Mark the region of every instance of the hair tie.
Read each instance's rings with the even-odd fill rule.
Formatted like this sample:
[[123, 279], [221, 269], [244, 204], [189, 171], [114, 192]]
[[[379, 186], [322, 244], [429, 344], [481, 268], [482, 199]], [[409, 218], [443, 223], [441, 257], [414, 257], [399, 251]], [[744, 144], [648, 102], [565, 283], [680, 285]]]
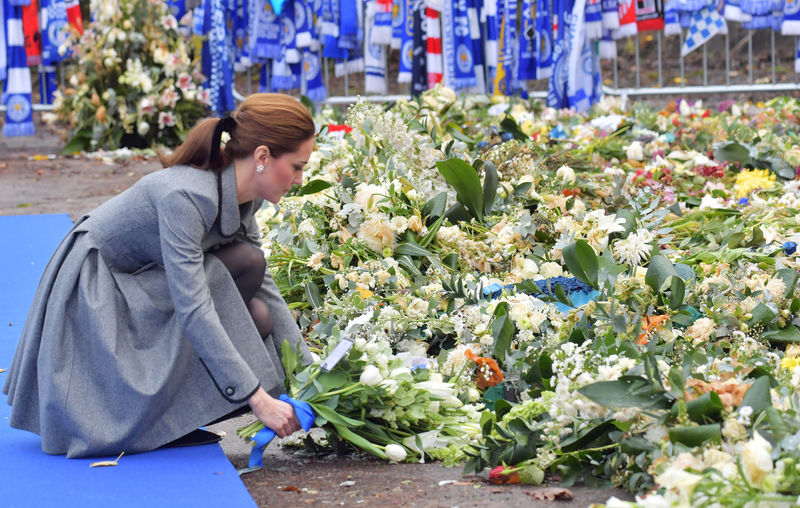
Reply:
[[232, 134], [237, 124], [236, 120], [228, 110], [218, 120], [215, 126], [212, 137], [210, 150], [209, 161], [210, 165], [213, 167], [219, 166], [220, 158], [220, 148], [222, 133], [225, 132]]

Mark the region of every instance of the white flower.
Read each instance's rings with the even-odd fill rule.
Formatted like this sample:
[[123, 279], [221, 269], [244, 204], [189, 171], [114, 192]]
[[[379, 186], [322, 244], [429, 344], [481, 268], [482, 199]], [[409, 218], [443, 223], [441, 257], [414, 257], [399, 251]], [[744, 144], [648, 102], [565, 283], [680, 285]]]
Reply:
[[409, 319], [418, 320], [422, 319], [426, 317], [428, 312], [428, 302], [419, 298], [415, 298], [408, 306], [406, 312]]
[[395, 444], [388, 444], [385, 450], [387, 458], [391, 461], [396, 462], [401, 462], [405, 460], [407, 456], [407, 452], [402, 446]]
[[631, 266], [635, 266], [648, 259], [651, 248], [646, 235], [640, 235], [638, 232], [629, 234], [627, 238], [622, 240], [618, 240], [614, 245], [613, 250], [615, 256], [619, 261]]
[[557, 263], [553, 262], [544, 262], [539, 268], [539, 273], [543, 278], [547, 278], [558, 277], [563, 275], [563, 270], [561, 266]]
[[571, 183], [575, 181], [576, 177], [574, 170], [570, 167], [566, 165], [562, 165], [556, 172], [556, 176], [561, 179], [563, 183]]
[[395, 245], [395, 234], [389, 222], [378, 219], [372, 219], [362, 223], [357, 234], [367, 247], [376, 252], [380, 252], [385, 248], [393, 249]]
[[673, 489], [679, 493], [683, 505], [689, 506], [691, 495], [698, 483], [702, 480], [702, 476], [671, 467], [661, 474], [656, 477], [656, 483], [669, 489]]
[[644, 159], [643, 148], [639, 141], [635, 141], [626, 147], [626, 155], [628, 159], [640, 161]]
[[745, 444], [742, 450], [741, 459], [742, 464], [745, 474], [750, 482], [757, 486], [761, 484], [767, 474], [772, 471], [774, 466], [771, 457], [772, 446], [755, 430], [752, 439]]
[[165, 111], [160, 111], [158, 117], [159, 129], [163, 129], [166, 126], [175, 126], [175, 119], [172, 113]]
[[379, 369], [373, 365], [367, 365], [361, 375], [359, 380], [362, 385], [369, 386], [376, 386], [382, 382], [383, 378]]
[[138, 125], [137, 127], [137, 131], [140, 136], [144, 136], [148, 133], [150, 129], [150, 125], [146, 122], [145, 121], [141, 121]]
[[715, 322], [708, 318], [703, 317], [695, 321], [691, 326], [686, 329], [686, 334], [692, 338], [694, 344], [698, 344], [707, 341], [716, 330]]
[[309, 259], [305, 265], [315, 270], [319, 270], [322, 266], [322, 261], [324, 257], [324, 252], [315, 252]]
[[303, 220], [298, 227], [298, 234], [306, 236], [311, 237], [315, 236], [317, 232], [316, 228], [312, 219], [308, 218]]

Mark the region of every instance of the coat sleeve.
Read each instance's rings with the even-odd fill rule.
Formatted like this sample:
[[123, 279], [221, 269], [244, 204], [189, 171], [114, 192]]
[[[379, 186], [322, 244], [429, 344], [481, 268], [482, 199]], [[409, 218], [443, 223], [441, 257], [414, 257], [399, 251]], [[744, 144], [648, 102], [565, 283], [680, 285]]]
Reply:
[[[268, 266], [262, 284], [255, 296], [266, 304], [272, 316], [273, 326], [271, 338], [274, 342], [277, 351], [281, 351], [281, 346], [284, 340], [288, 340], [293, 349], [301, 354], [304, 364], [309, 365], [313, 360], [307, 345], [301, 334], [295, 318], [277, 287]], [[261, 233], [257, 225], [254, 215], [251, 214], [243, 218], [246, 232], [243, 239], [261, 249]], [[261, 200], [254, 203], [253, 210], [257, 211], [261, 205]]]
[[160, 242], [168, 286], [177, 317], [195, 351], [221, 394], [229, 401], [235, 403], [246, 401], [259, 387], [259, 380], [236, 349], [222, 325], [213, 303], [203, 267], [204, 255], [201, 244], [202, 238], [211, 227], [201, 209], [210, 207], [199, 206], [184, 190], [168, 193], [158, 204]]

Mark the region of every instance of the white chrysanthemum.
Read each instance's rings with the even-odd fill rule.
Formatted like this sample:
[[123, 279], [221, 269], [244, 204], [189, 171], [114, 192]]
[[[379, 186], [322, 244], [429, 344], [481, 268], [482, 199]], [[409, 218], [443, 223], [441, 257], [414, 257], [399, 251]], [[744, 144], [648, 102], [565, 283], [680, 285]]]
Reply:
[[628, 159], [640, 161], [644, 159], [643, 146], [639, 141], [635, 141], [626, 147], [626, 155]]
[[306, 265], [314, 270], [319, 270], [322, 266], [322, 261], [324, 258], [324, 252], [315, 252], [309, 259], [306, 264]]
[[648, 259], [651, 248], [648, 238], [649, 234], [641, 234], [638, 232], [629, 234], [627, 238], [622, 240], [618, 240], [614, 245], [613, 250], [615, 256], [617, 260], [631, 266], [635, 266]]

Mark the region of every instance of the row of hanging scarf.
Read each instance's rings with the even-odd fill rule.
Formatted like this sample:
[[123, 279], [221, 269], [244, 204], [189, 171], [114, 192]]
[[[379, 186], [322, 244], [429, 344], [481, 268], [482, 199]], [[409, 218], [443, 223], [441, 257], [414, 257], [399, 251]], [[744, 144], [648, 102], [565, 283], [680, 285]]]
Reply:
[[40, 95], [42, 103], [50, 104], [57, 87], [56, 66], [67, 54], [60, 54], [58, 49], [68, 36], [70, 26], [82, 34], [82, 20], [78, 0], [0, 0], [0, 81], [3, 81], [2, 103], [6, 108], [3, 135], [9, 137], [35, 134], [32, 112], [32, 85], [30, 71], [30, 66], [40, 66]]
[[195, 33], [208, 35], [206, 72], [218, 112], [232, 107], [233, 99], [228, 86], [233, 72], [261, 63], [261, 91], [297, 89], [305, 82], [306, 94], [314, 101], [324, 100], [326, 93], [322, 77], [321, 58], [333, 60], [335, 76], [364, 72], [366, 93], [387, 93], [387, 52], [400, 50], [398, 82], [409, 83], [413, 95], [441, 83], [462, 93], [525, 94], [525, 81], [549, 78], [548, 105], [586, 110], [601, 97], [600, 58], [616, 59], [616, 40], [656, 29], [668, 36], [687, 31], [681, 51], [683, 57], [716, 35], [727, 33], [726, 20], [741, 22], [745, 28], [769, 28], [790, 35], [800, 35], [800, 0], [285, 0], [204, 0], [195, 13]]

